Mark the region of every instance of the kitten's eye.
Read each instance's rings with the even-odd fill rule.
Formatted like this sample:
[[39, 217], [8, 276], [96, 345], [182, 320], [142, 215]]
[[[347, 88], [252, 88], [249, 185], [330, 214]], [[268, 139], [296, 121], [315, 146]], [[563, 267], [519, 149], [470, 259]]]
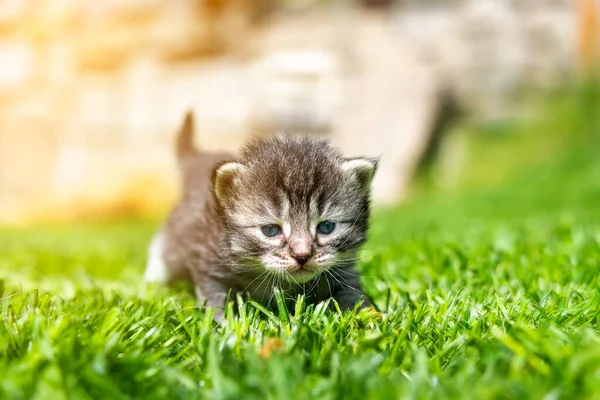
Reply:
[[280, 234], [281, 230], [280, 226], [279, 226], [275, 224], [269, 224], [261, 227], [261, 230], [264, 235], [268, 237], [274, 237]]
[[335, 222], [329, 221], [324, 221], [320, 223], [319, 223], [317, 227], [317, 232], [321, 234], [327, 235], [331, 233], [332, 233], [336, 226]]

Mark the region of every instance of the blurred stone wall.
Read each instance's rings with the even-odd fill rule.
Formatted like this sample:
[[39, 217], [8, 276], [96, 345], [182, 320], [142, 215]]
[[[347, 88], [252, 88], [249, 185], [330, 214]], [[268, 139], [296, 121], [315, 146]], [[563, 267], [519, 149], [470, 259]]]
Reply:
[[[248, 1], [138, 0], [90, 2], [68, 1], [13, 1], [0, 2], [0, 125], [0, 221], [16, 221], [43, 216], [71, 216], [123, 207], [123, 202], [138, 203], [139, 207], [160, 205], [175, 195], [171, 142], [177, 125], [185, 109], [196, 108], [202, 122], [201, 143], [208, 148], [229, 149], [241, 140], [240, 133], [247, 101], [239, 87], [243, 79], [236, 62], [224, 61], [221, 55], [243, 53], [243, 44], [239, 40], [248, 30], [253, 17]], [[134, 188], [150, 192], [131, 193]]]
[[553, 85], [571, 76], [577, 61], [577, 15], [573, 0], [456, 0], [453, 7], [440, 7], [441, 1], [431, 1], [427, 7], [416, 1], [409, 2], [410, 11], [397, 13], [399, 34], [408, 41], [417, 53], [422, 64], [430, 67], [440, 81], [453, 88], [461, 102], [476, 115], [483, 118], [501, 118], [509, 112], [513, 97], [520, 89]]
[[43, 216], [71, 217], [88, 213], [132, 212], [160, 209], [177, 195], [171, 142], [184, 111], [193, 108], [199, 122], [198, 142], [205, 149], [235, 151], [252, 135], [283, 131], [300, 131], [328, 135], [348, 154], [383, 155], [374, 190], [376, 202], [389, 203], [405, 198], [416, 165], [425, 148], [438, 109], [440, 88], [451, 87], [463, 104], [474, 114], [495, 118], [510, 112], [511, 96], [525, 85], [547, 84], [572, 73], [576, 50], [575, 13], [569, 1], [512, 2], [500, 0], [465, 0], [449, 6], [447, 2], [400, 2], [385, 12], [367, 12], [348, 6], [302, 10], [304, 2], [291, 2], [292, 13], [281, 10], [260, 26], [253, 25], [259, 10], [272, 10], [273, 1], [116, 0], [86, 3], [73, 0], [17, 1], [0, 2], [0, 140], [0, 221], [8, 222]]

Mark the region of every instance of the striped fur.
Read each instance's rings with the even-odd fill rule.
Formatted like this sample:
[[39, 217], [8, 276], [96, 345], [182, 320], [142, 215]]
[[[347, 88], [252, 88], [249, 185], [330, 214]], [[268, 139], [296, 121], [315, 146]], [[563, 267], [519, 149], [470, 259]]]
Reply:
[[[237, 157], [209, 154], [191, 149], [193, 122], [189, 114], [179, 136], [178, 154], [186, 158], [180, 161], [182, 171], [183, 197], [161, 230], [162, 260], [168, 271], [168, 281], [185, 277], [194, 283], [199, 300], [215, 308], [217, 319], [221, 318], [227, 295], [242, 293], [268, 305], [272, 299], [274, 286], [280, 287], [291, 300], [303, 292], [311, 303], [334, 297], [343, 310], [352, 308], [363, 296], [358, 276], [354, 268], [356, 254], [367, 238], [370, 209], [370, 184], [376, 169], [377, 160], [365, 158], [346, 159], [326, 141], [312, 138], [280, 135], [250, 142]], [[317, 233], [317, 225], [324, 220], [335, 222], [335, 229], [329, 234]], [[281, 234], [268, 238], [261, 228], [273, 223], [281, 228]], [[186, 144], [185, 151], [181, 151], [182, 135]]]

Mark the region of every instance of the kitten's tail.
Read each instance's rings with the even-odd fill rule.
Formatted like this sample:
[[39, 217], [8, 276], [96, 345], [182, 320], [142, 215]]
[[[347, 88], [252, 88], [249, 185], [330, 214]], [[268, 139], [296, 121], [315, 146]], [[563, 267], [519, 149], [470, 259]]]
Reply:
[[195, 126], [194, 119], [194, 115], [192, 110], [188, 110], [185, 115], [183, 123], [179, 130], [176, 140], [176, 154], [178, 161], [181, 161], [189, 156], [197, 154], [197, 150], [194, 144]]

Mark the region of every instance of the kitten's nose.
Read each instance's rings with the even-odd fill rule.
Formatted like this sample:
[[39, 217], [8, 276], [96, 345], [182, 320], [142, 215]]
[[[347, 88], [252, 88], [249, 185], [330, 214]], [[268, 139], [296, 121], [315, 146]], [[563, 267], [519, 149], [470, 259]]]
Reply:
[[310, 257], [310, 255], [293, 255], [295, 256], [291, 256], [298, 262], [299, 265], [304, 266], [309, 259]]
[[296, 260], [300, 266], [304, 266], [311, 257], [313, 252], [312, 248], [312, 244], [310, 240], [306, 239], [297, 239], [291, 241], [289, 251], [290, 256]]

